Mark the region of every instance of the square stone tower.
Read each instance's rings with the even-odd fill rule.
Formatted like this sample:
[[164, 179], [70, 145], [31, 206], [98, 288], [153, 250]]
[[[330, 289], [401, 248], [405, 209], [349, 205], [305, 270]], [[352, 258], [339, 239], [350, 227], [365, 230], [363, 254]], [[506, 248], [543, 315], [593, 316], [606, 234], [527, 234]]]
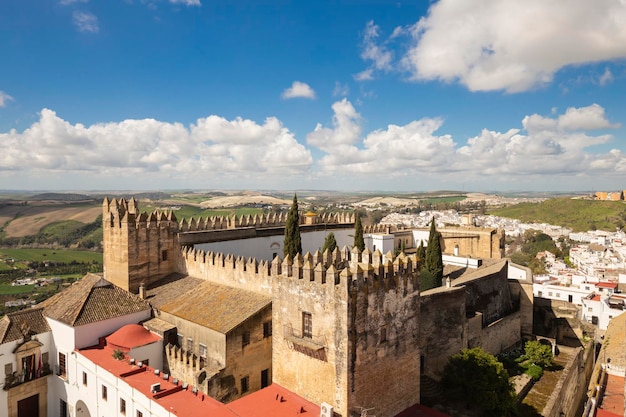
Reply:
[[104, 273], [107, 280], [128, 291], [138, 293], [139, 287], [143, 282], [146, 286], [176, 271], [179, 265], [181, 251], [177, 236], [178, 226], [176, 218], [172, 212], [166, 213], [139, 213], [137, 203], [133, 197], [128, 202], [123, 198], [119, 200], [105, 198], [103, 202], [103, 231]]

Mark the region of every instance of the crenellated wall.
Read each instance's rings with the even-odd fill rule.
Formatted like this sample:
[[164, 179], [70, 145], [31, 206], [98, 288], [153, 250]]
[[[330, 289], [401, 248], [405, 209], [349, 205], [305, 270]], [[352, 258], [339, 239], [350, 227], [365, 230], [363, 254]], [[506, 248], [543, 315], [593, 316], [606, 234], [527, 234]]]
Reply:
[[145, 213], [139, 213], [134, 199], [127, 201], [123, 199], [118, 200], [105, 198], [103, 202], [104, 270], [105, 278], [116, 285], [133, 293], [137, 293], [141, 283], [149, 285], [173, 272], [179, 263], [177, 259], [180, 255], [180, 246], [177, 239], [178, 224], [175, 215], [171, 212], [153, 213], [149, 215]]
[[[253, 228], [257, 229], [281, 227], [285, 225], [287, 218], [287, 213], [268, 213], [243, 216], [223, 216], [199, 218], [182, 219], [179, 225], [179, 229], [180, 233], [191, 232], [244, 228]], [[355, 218], [354, 214], [348, 213], [324, 213], [318, 216], [312, 216], [300, 215], [299, 220], [299, 225], [326, 224], [354, 224]]]
[[348, 394], [351, 413], [359, 415], [361, 409], [373, 409], [376, 415], [394, 416], [412, 405], [420, 402], [420, 350], [419, 341], [421, 321], [418, 266], [413, 259], [402, 254], [394, 260], [389, 259], [379, 264], [368, 264], [367, 268], [372, 268], [377, 272], [373, 274], [365, 268], [361, 271], [357, 267], [350, 293], [351, 302], [348, 313], [351, 326], [348, 362], [352, 365], [348, 378], [349, 386]]
[[[468, 346], [471, 335], [468, 312], [477, 313], [473, 323], [477, 337], [509, 339], [509, 331], [500, 324], [519, 326], [519, 320], [508, 318], [489, 327], [488, 325], [507, 316], [513, 309], [506, 273], [506, 262], [487, 271], [485, 275], [419, 294], [419, 265], [414, 255], [386, 253], [345, 247], [332, 251], [307, 253], [283, 259], [277, 256], [270, 261], [196, 249], [193, 245], [208, 238], [213, 242], [273, 234], [286, 224], [285, 214], [203, 218], [178, 221], [172, 212], [147, 214], [138, 212], [135, 200], [105, 200], [103, 204], [105, 278], [121, 287], [135, 293], [143, 282], [148, 288], [158, 280], [174, 272], [271, 297], [271, 307], [252, 323], [241, 323], [240, 330], [249, 331], [253, 339], [260, 334], [259, 351], [271, 351], [271, 368], [246, 362], [255, 355], [253, 348], [213, 364], [204, 364], [192, 354], [171, 345], [166, 348], [166, 359], [173, 372], [215, 397], [228, 401], [241, 395], [241, 381], [249, 376], [250, 389], [259, 389], [262, 374], [271, 376], [271, 380], [317, 404], [329, 403], [341, 417], [360, 415], [363, 408], [380, 417], [394, 416], [420, 401], [420, 378], [422, 371], [436, 379], [449, 356]], [[309, 214], [300, 216], [301, 232], [352, 228], [355, 219], [352, 213], [315, 216]], [[468, 250], [494, 254], [500, 244], [498, 231], [486, 231], [477, 238], [474, 229], [466, 228]], [[200, 335], [201, 329], [183, 330], [194, 324], [185, 318], [168, 317], [163, 312], [160, 317], [194, 340], [214, 339]], [[228, 353], [241, 348], [242, 336], [236, 332], [220, 338], [220, 351]], [[365, 233], [389, 233], [392, 227], [365, 227]], [[209, 358], [218, 357], [217, 348], [207, 342]], [[463, 236], [455, 229], [449, 242], [462, 242]], [[271, 342], [262, 327], [271, 318]]]

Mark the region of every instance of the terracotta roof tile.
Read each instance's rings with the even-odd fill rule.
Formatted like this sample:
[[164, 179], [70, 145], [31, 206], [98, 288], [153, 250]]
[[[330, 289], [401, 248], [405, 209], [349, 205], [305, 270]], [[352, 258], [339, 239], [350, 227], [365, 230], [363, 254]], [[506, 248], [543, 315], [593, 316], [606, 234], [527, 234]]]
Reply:
[[163, 311], [223, 333], [227, 333], [241, 323], [271, 304], [271, 298], [253, 292], [217, 284], [201, 279], [187, 276], [183, 277], [168, 277], [159, 286], [149, 289], [147, 293], [147, 299], [153, 305]]
[[0, 321], [0, 344], [10, 342], [21, 339], [23, 335], [22, 331], [26, 330], [31, 334], [40, 334], [50, 331], [48, 324], [43, 315], [43, 308], [37, 307], [39, 308], [30, 308], [7, 314]]
[[78, 326], [151, 309], [149, 304], [137, 296], [117, 287], [105, 280], [100, 275], [88, 274], [78, 282], [42, 303], [45, 309], [45, 315], [55, 320], [74, 326]]

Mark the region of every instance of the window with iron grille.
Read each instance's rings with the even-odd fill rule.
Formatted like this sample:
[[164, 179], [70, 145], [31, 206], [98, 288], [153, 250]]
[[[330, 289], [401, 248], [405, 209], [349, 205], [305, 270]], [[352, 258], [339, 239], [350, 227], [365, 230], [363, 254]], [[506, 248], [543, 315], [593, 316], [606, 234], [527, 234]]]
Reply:
[[312, 317], [311, 313], [306, 312], [302, 312], [302, 337], [305, 338], [312, 338], [313, 333], [312, 332]]

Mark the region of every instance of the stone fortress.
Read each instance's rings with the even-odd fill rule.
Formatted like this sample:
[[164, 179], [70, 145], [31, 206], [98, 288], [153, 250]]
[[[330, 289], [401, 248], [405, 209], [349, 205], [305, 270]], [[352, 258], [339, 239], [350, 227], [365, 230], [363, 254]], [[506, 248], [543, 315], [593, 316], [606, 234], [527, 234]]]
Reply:
[[[402, 252], [396, 256], [393, 248], [413, 248], [428, 237], [428, 231], [381, 227], [365, 228], [366, 250], [348, 249], [354, 225], [354, 215], [342, 214], [319, 216], [309, 212], [300, 218], [304, 254], [281, 260], [285, 215], [178, 220], [172, 212], [141, 213], [135, 200], [103, 200], [104, 253], [104, 278], [118, 287], [138, 295], [151, 305], [153, 317], [142, 325], [164, 337], [163, 370], [225, 403], [276, 383], [339, 416], [356, 416], [369, 409], [378, 417], [391, 417], [421, 401], [426, 387], [437, 381], [448, 358], [464, 348], [477, 346], [496, 354], [532, 334], [532, 279], [530, 271], [504, 260], [504, 232], [494, 229], [481, 229], [471, 226], [440, 229], [444, 256], [457, 267], [442, 287], [419, 292], [420, 259]], [[321, 254], [318, 249], [328, 231], [333, 231], [343, 249]]]

